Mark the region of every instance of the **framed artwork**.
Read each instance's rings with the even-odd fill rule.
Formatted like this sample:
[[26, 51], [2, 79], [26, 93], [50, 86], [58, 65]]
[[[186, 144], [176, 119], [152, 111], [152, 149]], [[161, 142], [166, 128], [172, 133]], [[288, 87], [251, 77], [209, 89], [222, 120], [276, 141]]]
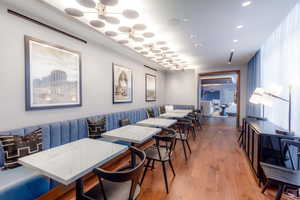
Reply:
[[49, 109], [82, 106], [81, 78], [81, 54], [78, 52], [28, 36], [25, 36], [25, 60], [26, 102], [26, 110], [34, 110]]
[[113, 90], [113, 102], [114, 104], [121, 103], [131, 103], [133, 100], [133, 88], [132, 69], [126, 67], [120, 66], [122, 65], [113, 64]]
[[146, 97], [146, 101], [156, 101], [156, 77], [155, 75], [147, 74], [145, 76], [145, 85], [146, 85], [145, 87], [146, 91], [145, 93]]

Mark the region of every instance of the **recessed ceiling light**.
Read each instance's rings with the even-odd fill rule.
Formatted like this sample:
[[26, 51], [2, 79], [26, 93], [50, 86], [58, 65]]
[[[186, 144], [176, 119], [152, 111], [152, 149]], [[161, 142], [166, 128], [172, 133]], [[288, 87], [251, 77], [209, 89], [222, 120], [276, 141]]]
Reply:
[[235, 28], [240, 29], [244, 28], [243, 27], [243, 25], [239, 25]]
[[239, 41], [236, 39], [234, 39], [233, 42], [236, 43]]
[[243, 5], [241, 6], [246, 7], [252, 4], [252, 2], [250, 1], [245, 1], [245, 2], [241, 4]]

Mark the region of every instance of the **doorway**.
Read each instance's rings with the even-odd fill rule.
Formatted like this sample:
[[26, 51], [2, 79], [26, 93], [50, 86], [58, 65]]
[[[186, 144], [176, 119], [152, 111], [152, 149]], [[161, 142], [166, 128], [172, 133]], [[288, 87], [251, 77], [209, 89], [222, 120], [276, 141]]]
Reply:
[[232, 71], [220, 71], [216, 72], [200, 73], [198, 77], [198, 107], [202, 109], [202, 113], [204, 117], [209, 118], [220, 119], [225, 120], [229, 122], [234, 126], [239, 127], [240, 119], [240, 70], [234, 70]]

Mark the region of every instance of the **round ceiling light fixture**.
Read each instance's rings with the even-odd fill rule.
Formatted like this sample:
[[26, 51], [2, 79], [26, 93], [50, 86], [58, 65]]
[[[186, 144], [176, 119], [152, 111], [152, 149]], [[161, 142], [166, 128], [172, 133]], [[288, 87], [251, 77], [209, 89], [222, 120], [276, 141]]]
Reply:
[[166, 51], [170, 49], [167, 47], [160, 47], [162, 48], [160, 49]]
[[92, 25], [94, 27], [99, 28], [103, 28], [105, 25], [106, 24], [99, 20], [92, 20], [89, 22], [91, 26]]
[[127, 9], [122, 12], [123, 16], [124, 16], [129, 19], [135, 19], [139, 17], [139, 13], [137, 11], [129, 9]]
[[116, 37], [118, 34], [116, 32], [112, 31], [107, 31], [106, 30], [105, 35], [111, 37]]
[[101, 3], [102, 4], [106, 6], [114, 6], [118, 4], [118, 0], [102, 0], [100, 1]]
[[121, 44], [128, 44], [130, 42], [127, 40], [119, 40], [118, 42]]
[[144, 55], [147, 55], [149, 53], [146, 51], [141, 51], [140, 53]]
[[95, 8], [96, 7], [96, 3], [92, 0], [75, 0], [82, 6], [88, 8]]
[[147, 38], [151, 38], [155, 36], [155, 34], [151, 32], [145, 32], [147, 33], [143, 33], [143, 36]]
[[138, 46], [133, 48], [136, 50], [139, 51], [143, 49], [144, 48]]
[[164, 41], [159, 41], [155, 44], [160, 45], [165, 45], [167, 43]]
[[120, 20], [118, 18], [110, 16], [105, 16], [104, 19], [105, 21], [111, 24], [120, 24]]
[[135, 24], [133, 27], [134, 30], [138, 31], [142, 31], [146, 29], [146, 25], [142, 24]]
[[73, 16], [74, 17], [80, 17], [84, 16], [83, 12], [78, 9], [74, 8], [66, 8], [64, 11], [69, 15]]
[[140, 37], [133, 37], [132, 39], [136, 42], [143, 42], [144, 40], [144, 38]]
[[133, 30], [129, 27], [127, 26], [121, 26], [121, 28], [120, 26], [118, 30], [121, 32], [125, 33], [129, 33]]

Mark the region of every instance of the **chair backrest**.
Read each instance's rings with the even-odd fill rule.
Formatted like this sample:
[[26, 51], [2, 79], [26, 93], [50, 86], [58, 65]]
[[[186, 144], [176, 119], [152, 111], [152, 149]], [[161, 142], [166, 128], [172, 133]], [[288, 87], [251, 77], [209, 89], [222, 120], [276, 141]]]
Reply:
[[130, 149], [131, 153], [137, 156], [140, 160], [140, 162], [133, 168], [127, 170], [119, 171], [107, 171], [100, 168], [97, 168], [92, 171], [97, 175], [101, 187], [102, 193], [105, 199], [107, 199], [105, 195], [105, 189], [102, 182], [102, 178], [109, 181], [114, 182], [126, 182], [132, 180], [131, 187], [129, 194], [129, 200], [133, 199], [135, 192], [137, 184], [138, 185], [140, 177], [142, 173], [144, 166], [146, 158], [146, 156], [145, 152], [134, 147], [130, 147]]
[[165, 106], [160, 106], [159, 108], [160, 114], [162, 114], [166, 113], [166, 109]]
[[127, 118], [123, 118], [125, 119], [121, 119], [119, 122], [119, 126], [121, 127], [126, 126], [131, 124], [130, 120]]
[[155, 118], [155, 114], [153, 109], [152, 108], [148, 108], [146, 111], [148, 118]]
[[155, 144], [156, 147], [158, 151], [160, 160], [162, 159], [162, 154], [160, 148], [165, 148], [168, 153], [169, 158], [170, 158], [172, 153], [174, 149], [175, 142], [176, 136], [176, 131], [172, 129], [163, 128], [162, 134], [160, 135], [155, 135], [154, 138], [156, 143]]
[[[300, 170], [300, 141], [293, 140], [287, 139], [281, 139], [281, 145], [282, 155], [284, 159], [287, 155], [290, 162], [291, 166], [293, 170]], [[296, 161], [297, 163], [297, 164], [295, 163]]]

